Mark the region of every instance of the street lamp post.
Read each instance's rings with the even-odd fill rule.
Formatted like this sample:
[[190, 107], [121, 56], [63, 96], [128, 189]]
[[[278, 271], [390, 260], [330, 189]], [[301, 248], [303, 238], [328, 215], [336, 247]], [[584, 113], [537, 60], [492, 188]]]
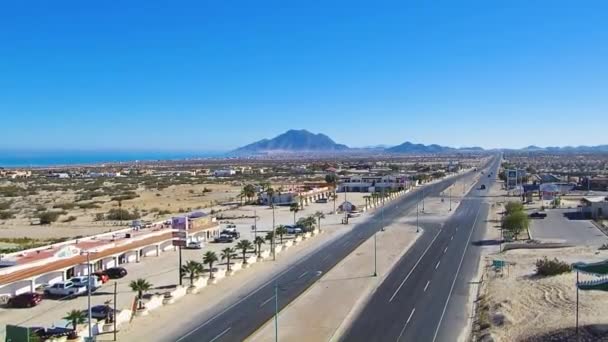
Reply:
[[254, 241], [257, 236], [257, 214], [255, 209], [254, 212]]
[[419, 230], [419, 203], [417, 203], [416, 206], [417, 211], [416, 212], [416, 231], [418, 234]]
[[449, 202], [450, 206], [449, 211], [452, 211], [452, 197], [451, 195], [452, 189], [450, 186], [449, 193]]
[[87, 270], [87, 304], [88, 326], [88, 333], [90, 340], [92, 337], [92, 323], [91, 325], [92, 320], [91, 297], [91, 285], [92, 269], [90, 261], [90, 251], [85, 251], [80, 253], [86, 254]]
[[373, 276], [376, 277], [377, 277], [377, 249], [376, 238], [377, 232], [374, 232], [374, 272]]
[[576, 333], [577, 341], [579, 341], [579, 285], [579, 273], [577, 270], [576, 285]]
[[278, 342], [278, 315], [279, 311], [278, 298], [278, 283], [275, 283], [275, 315], [274, 319], [275, 327], [275, 342]]
[[272, 207], [273, 213], [272, 227], [273, 235], [271, 243], [271, 244], [273, 255], [273, 261], [276, 261], [276, 252], [275, 241], [276, 243], [275, 237], [276, 233], [275, 228], [275, 214], [274, 203]]

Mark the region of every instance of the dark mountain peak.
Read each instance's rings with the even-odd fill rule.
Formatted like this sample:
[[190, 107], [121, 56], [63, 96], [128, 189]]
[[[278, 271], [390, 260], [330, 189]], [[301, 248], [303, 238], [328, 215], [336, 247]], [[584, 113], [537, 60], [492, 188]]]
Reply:
[[315, 134], [303, 129], [297, 130], [291, 129], [271, 139], [264, 139], [242, 147], [234, 151], [236, 153], [252, 153], [271, 152], [275, 151], [282, 152], [304, 152], [308, 151], [317, 152], [339, 151], [348, 150], [347, 145], [338, 144], [326, 135], [320, 133]]

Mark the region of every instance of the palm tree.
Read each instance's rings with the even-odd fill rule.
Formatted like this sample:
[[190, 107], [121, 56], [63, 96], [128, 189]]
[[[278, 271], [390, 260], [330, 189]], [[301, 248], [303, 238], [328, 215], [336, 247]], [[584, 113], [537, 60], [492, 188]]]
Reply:
[[241, 194], [248, 199], [248, 202], [250, 202], [252, 197], [254, 197], [256, 193], [255, 187], [251, 184], [246, 184], [242, 190]]
[[190, 282], [190, 286], [192, 286], [195, 278], [199, 275], [203, 273], [203, 265], [200, 263], [193, 260], [191, 260], [181, 267], [181, 270], [182, 274], [188, 274]]
[[294, 214], [294, 226], [296, 223], [296, 214], [299, 210], [300, 212], [300, 208], [299, 204], [295, 203], [291, 203], [290, 208], [290, 212], [291, 210]]
[[318, 220], [318, 224], [319, 232], [321, 229], [321, 219], [325, 219], [325, 217], [324, 213], [320, 211], [316, 211], [313, 215]]
[[313, 230], [316, 224], [317, 220], [315, 216], [314, 215], [310, 215], [310, 216], [300, 218], [297, 225], [302, 227], [305, 232], [307, 232]]
[[138, 278], [138, 279], [131, 281], [129, 285], [132, 290], [132, 291], [137, 292], [138, 304], [138, 309], [142, 309], [143, 308], [142, 301], [143, 293], [149, 291], [153, 285], [146, 280], [142, 278]]
[[74, 309], [66, 313], [66, 315], [63, 319], [70, 322], [66, 325], [66, 328], [71, 325], [74, 334], [77, 334], [76, 330], [78, 325], [78, 324], [82, 324], [86, 322], [87, 321], [87, 317], [86, 313], [80, 310], [78, 310]]
[[258, 236], [254, 239], [254, 243], [257, 247], [256, 252], [257, 250], [257, 256], [260, 257], [261, 255], [261, 245], [265, 243], [265, 239], [260, 236]]
[[236, 246], [237, 249], [241, 250], [243, 258], [243, 264], [247, 264], [246, 254], [248, 250], [252, 249], [253, 248], [253, 244], [248, 240], [244, 239], [244, 240], [239, 241]]
[[273, 198], [275, 194], [275, 190], [271, 187], [268, 187], [266, 191], [269, 206], [273, 207]]
[[280, 242], [282, 245], [283, 241], [283, 235], [286, 234], [287, 234], [287, 228], [283, 225], [278, 225], [275, 230], [277, 235], [279, 235], [280, 239]]
[[228, 272], [231, 271], [231, 264], [230, 262], [231, 258], [236, 257], [236, 254], [234, 249], [232, 248], [226, 248], [221, 251], [221, 258], [222, 260], [226, 260], [227, 264], [227, 270]]
[[210, 279], [214, 278], [213, 271], [213, 263], [217, 262], [218, 258], [215, 252], [209, 251], [207, 251], [203, 256], [203, 263], [209, 265], [209, 267]]

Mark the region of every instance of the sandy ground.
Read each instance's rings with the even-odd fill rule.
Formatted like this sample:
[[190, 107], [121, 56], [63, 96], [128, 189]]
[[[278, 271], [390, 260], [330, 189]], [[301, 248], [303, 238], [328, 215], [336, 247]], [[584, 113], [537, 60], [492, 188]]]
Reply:
[[[24, 197], [13, 198], [12, 211], [18, 211], [14, 219], [0, 220], [0, 238], [15, 238], [27, 236], [43, 239], [92, 235], [125, 228], [131, 221], [117, 222], [94, 222], [95, 213], [106, 213], [113, 208], [118, 208], [118, 202], [110, 200], [110, 196], [95, 197], [93, 201], [101, 208], [84, 209], [74, 208], [65, 210], [66, 214], [59, 217], [58, 221], [50, 225], [42, 226], [33, 224], [35, 215], [34, 210], [38, 207], [44, 207], [48, 210], [60, 210], [51, 208], [55, 205], [65, 203], [73, 203], [79, 195], [73, 191], [40, 191], [38, 194]], [[218, 184], [203, 184], [187, 185], [173, 185], [161, 190], [138, 188], [135, 192], [140, 196], [134, 199], [122, 201], [122, 208], [131, 211], [137, 208], [141, 213], [148, 212], [141, 219], [158, 221], [174, 216], [180, 212], [191, 211], [212, 206], [219, 202], [227, 201], [235, 198], [241, 192], [241, 187]], [[158, 215], [156, 209], [170, 211], [171, 214]], [[76, 220], [69, 222], [60, 222], [70, 216], [75, 216]], [[212, 190], [203, 195], [203, 188]]]
[[[590, 262], [608, 259], [608, 252], [591, 247], [581, 247], [550, 249], [531, 249], [515, 250], [499, 253], [498, 246], [494, 245], [485, 249], [480, 266], [480, 278], [483, 273], [484, 281], [480, 291], [480, 296], [476, 304], [478, 308], [476, 319], [479, 323], [480, 311], [488, 313], [480, 320], [489, 322], [489, 328], [480, 332], [476, 337], [480, 340], [491, 337], [496, 341], [527, 341], [532, 339], [539, 340], [566, 341], [571, 339], [560, 337], [561, 329], [574, 329], [576, 304], [576, 272], [543, 278], [535, 276], [535, 262], [543, 257], [554, 258], [570, 263], [581, 261]], [[604, 292], [581, 291], [579, 299], [580, 325], [603, 323], [608, 312], [608, 297]], [[503, 190], [491, 188], [495, 195], [487, 224], [486, 240], [500, 239], [499, 222], [504, 203]], [[501, 272], [495, 271], [490, 266], [493, 259], [504, 260], [509, 266]], [[580, 280], [586, 280], [594, 277], [580, 274]], [[538, 207], [541, 203], [536, 203], [533, 207]]]

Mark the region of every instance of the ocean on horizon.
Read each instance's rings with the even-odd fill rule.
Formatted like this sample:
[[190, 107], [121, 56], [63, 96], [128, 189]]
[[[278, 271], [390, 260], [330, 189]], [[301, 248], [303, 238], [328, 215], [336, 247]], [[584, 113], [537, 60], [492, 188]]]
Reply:
[[144, 161], [182, 160], [204, 158], [220, 157], [225, 153], [219, 152], [195, 152], [173, 151], [64, 151], [17, 150], [0, 150], [0, 167], [10, 168], [21, 167], [43, 167], [98, 164], [109, 163]]

